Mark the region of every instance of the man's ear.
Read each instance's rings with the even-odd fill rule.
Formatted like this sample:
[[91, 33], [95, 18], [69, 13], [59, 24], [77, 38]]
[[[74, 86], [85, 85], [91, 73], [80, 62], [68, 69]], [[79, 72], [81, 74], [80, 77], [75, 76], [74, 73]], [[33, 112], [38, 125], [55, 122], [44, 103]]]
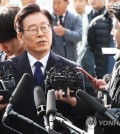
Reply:
[[22, 32], [18, 32], [17, 35], [18, 41], [19, 39], [20, 44], [23, 44], [24, 43], [23, 36]]

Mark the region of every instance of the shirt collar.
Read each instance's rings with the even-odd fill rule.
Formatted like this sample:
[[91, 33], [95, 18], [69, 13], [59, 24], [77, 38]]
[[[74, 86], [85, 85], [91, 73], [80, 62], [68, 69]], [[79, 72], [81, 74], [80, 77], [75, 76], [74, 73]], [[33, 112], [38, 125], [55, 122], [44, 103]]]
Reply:
[[[46, 67], [49, 56], [50, 52], [50, 50], [44, 57], [40, 59], [39, 62], [41, 62], [44, 68]], [[30, 65], [32, 68], [34, 65], [36, 61], [37, 63], [38, 60], [34, 58], [31, 54], [27, 52], [28, 57]]]

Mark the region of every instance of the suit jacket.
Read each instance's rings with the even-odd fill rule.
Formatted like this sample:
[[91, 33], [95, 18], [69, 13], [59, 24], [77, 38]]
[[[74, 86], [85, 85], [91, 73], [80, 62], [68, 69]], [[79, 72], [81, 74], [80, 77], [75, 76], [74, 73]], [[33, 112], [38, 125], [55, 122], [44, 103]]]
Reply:
[[[64, 25], [65, 31], [65, 35], [63, 36], [62, 37], [57, 35], [53, 32], [53, 43], [51, 49], [56, 53], [59, 55], [76, 62], [77, 60], [77, 52], [76, 47], [77, 49], [77, 44], [80, 40], [81, 42], [82, 36], [82, 21], [80, 16], [72, 14], [68, 10], [64, 19]], [[57, 21], [58, 21], [56, 16], [54, 14], [53, 16], [53, 26], [56, 26], [57, 25]]]
[[[43, 117], [38, 117], [37, 115], [37, 111], [35, 107], [33, 93], [35, 85], [32, 72], [30, 66], [27, 54], [25, 51], [23, 54], [18, 57], [13, 58], [12, 61], [8, 61], [2, 62], [0, 64], [1, 77], [3, 78], [3, 77], [8, 70], [11, 69], [10, 72], [12, 71], [12, 77], [14, 77], [16, 84], [18, 83], [24, 73], [26, 73], [30, 74], [31, 78], [29, 84], [25, 87], [24, 94], [25, 95], [21, 95], [17, 102], [13, 105], [13, 109], [20, 114], [31, 119], [42, 126], [44, 126], [43, 123]], [[47, 72], [51, 67], [56, 66], [60, 69], [61, 68], [68, 66], [71, 68], [72, 68], [78, 65], [77, 64], [71, 61], [65, 59], [59, 56], [52, 52], [50, 52], [50, 55], [47, 64], [45, 73], [46, 71]], [[10, 117], [10, 121], [11, 123], [15, 128], [16, 129], [26, 134], [33, 134], [44, 133], [42, 129], [41, 132], [38, 128], [38, 130], [35, 128], [20, 120], [13, 117]], [[67, 118], [71, 117], [70, 118], [73, 122], [75, 121], [74, 116], [73, 108], [69, 105], [63, 102], [59, 101], [58, 100], [56, 107], [57, 105], [57, 111]], [[45, 86], [44, 81], [43, 81], [41, 85], [42, 88], [45, 93]], [[62, 130], [59, 124], [56, 128], [57, 131], [61, 131]], [[44, 78], [45, 80], [46, 74], [46, 72]], [[67, 134], [67, 132], [62, 132], [65, 133]], [[3, 70], [4, 68], [4, 72]]]

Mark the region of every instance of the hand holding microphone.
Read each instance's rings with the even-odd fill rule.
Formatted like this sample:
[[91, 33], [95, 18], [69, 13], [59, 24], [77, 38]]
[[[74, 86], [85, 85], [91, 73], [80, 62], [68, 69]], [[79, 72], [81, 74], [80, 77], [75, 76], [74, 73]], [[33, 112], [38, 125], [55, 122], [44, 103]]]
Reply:
[[75, 106], [77, 102], [76, 97], [72, 96], [71, 97], [71, 92], [75, 92], [73, 91], [71, 91], [68, 87], [67, 90], [65, 97], [63, 94], [62, 89], [58, 90], [60, 91], [56, 90], [55, 93], [56, 100], [59, 100], [67, 103], [71, 105], [71, 106]]

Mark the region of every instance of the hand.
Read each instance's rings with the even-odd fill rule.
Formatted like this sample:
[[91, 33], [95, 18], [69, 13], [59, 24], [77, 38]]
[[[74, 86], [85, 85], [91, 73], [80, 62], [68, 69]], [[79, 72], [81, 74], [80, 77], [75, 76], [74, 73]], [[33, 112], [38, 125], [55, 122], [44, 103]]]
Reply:
[[66, 96], [63, 96], [62, 93], [62, 89], [58, 90], [60, 91], [56, 90], [55, 92], [56, 100], [60, 100], [65, 102], [72, 106], [75, 106], [77, 104], [77, 100], [76, 97], [72, 97], [70, 96], [70, 92], [71, 92], [69, 88], [67, 88], [67, 91]]
[[2, 97], [4, 96], [0, 95], [0, 101], [4, 98]]
[[61, 36], [63, 36], [65, 32], [64, 33], [64, 28], [60, 23], [60, 21], [58, 21], [57, 24], [57, 26], [53, 26], [53, 29], [56, 35]]
[[[0, 111], [6, 108], [7, 106], [7, 104], [0, 104]], [[4, 96], [0, 96], [0, 101], [2, 101], [3, 97]]]
[[92, 84], [93, 88], [100, 91], [104, 91], [107, 83], [103, 80], [101, 79], [94, 79], [96, 80], [92, 80]]

